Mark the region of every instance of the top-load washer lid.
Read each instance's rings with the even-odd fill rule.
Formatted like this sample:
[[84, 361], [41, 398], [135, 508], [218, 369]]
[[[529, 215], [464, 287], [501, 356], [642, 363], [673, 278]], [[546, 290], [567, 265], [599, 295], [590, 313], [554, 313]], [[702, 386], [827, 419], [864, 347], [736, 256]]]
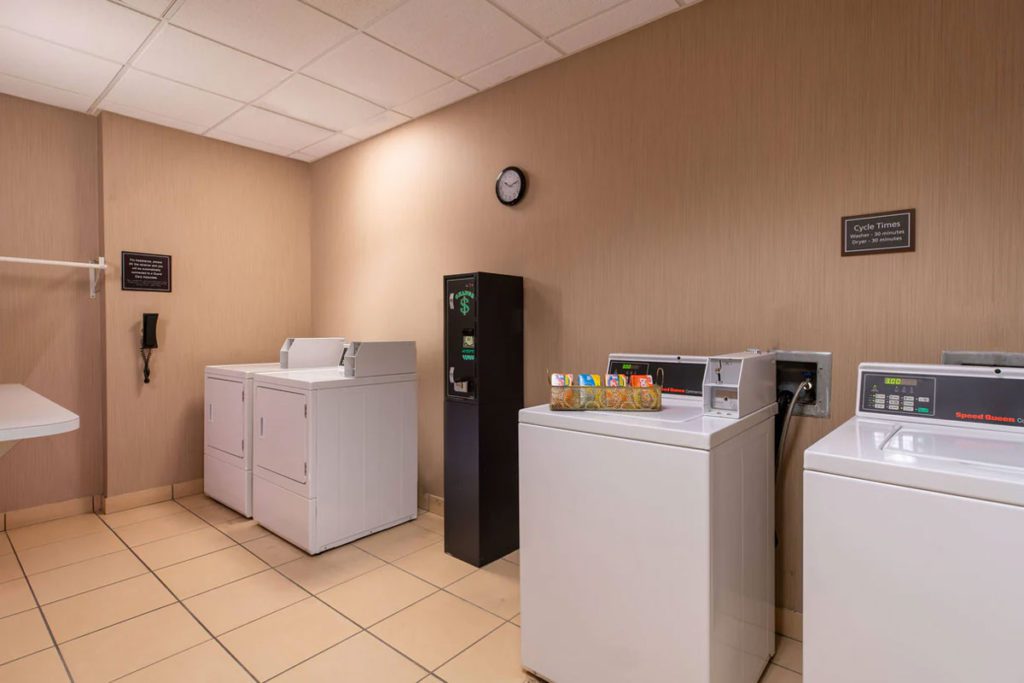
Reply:
[[277, 386], [285, 389], [304, 390], [312, 390], [339, 387], [353, 387], [374, 384], [382, 384], [413, 381], [417, 381], [417, 375], [413, 373], [371, 376], [367, 377], [346, 377], [343, 367], [335, 367], [312, 369], [304, 369], [258, 374], [254, 380], [260, 385]]
[[737, 419], [708, 417], [704, 415], [702, 403], [688, 399], [672, 399], [665, 397], [663, 401], [663, 410], [656, 412], [577, 411], [554, 411], [546, 404], [521, 410], [519, 416], [520, 423], [697, 449], [708, 450], [776, 414], [778, 406], [773, 403], [743, 418]]
[[879, 366], [865, 363], [860, 370], [858, 415], [807, 449], [804, 469], [866, 480], [1024, 506], [1024, 370], [938, 366]]
[[206, 371], [209, 375], [238, 380], [250, 377], [258, 373], [278, 371], [282, 370], [278, 362], [268, 362], [266, 363], [232, 364], [222, 365], [214, 365], [206, 366]]

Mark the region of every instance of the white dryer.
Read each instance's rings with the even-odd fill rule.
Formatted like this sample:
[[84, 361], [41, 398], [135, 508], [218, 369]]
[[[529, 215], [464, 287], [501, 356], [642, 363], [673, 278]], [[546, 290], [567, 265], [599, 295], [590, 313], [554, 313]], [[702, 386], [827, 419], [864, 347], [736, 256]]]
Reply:
[[1024, 682], [1024, 370], [967, 366], [862, 364], [859, 369], [857, 415], [806, 450], [804, 469], [804, 679], [809, 683], [862, 683], [875, 680], [908, 683]]
[[258, 374], [254, 379], [253, 517], [259, 524], [313, 554], [417, 517], [417, 380], [414, 342], [353, 342], [346, 352], [345, 367]]
[[705, 416], [701, 395], [707, 357], [612, 355], [608, 373], [654, 374], [660, 366], [664, 372], [663, 410], [657, 413], [557, 412], [544, 405], [521, 410], [519, 430], [522, 666], [555, 683], [621, 683], [625, 681], [696, 683], [756, 683], [774, 650], [774, 520], [773, 449], [775, 403], [761, 406], [738, 419]]

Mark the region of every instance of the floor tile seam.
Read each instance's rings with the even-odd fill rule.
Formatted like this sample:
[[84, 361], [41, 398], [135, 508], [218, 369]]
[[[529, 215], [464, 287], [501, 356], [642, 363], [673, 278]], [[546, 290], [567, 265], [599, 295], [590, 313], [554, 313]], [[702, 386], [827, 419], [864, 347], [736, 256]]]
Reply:
[[171, 654], [154, 661], [144, 666], [121, 675], [111, 680], [111, 683], [122, 680], [126, 678], [174, 657], [192, 650], [211, 642], [216, 642], [215, 638], [212, 637], [185, 649]]
[[[334, 643], [329, 646], [275, 674], [266, 680], [270, 681], [276, 679], [283, 675], [287, 672], [317, 657], [331, 649], [357, 636], [366, 630], [361, 628], [359, 630]], [[355, 622], [351, 622], [355, 625], [358, 626]]]
[[27, 548], [17, 549], [12, 542], [12, 548], [14, 548], [14, 554], [20, 553], [23, 554], [59, 544], [84, 538], [89, 536], [102, 535], [106, 535], [106, 531], [111, 531], [109, 527], [102, 530], [79, 534], [62, 538], [42, 544], [37, 545]]
[[504, 626], [506, 622], [502, 622], [493, 628], [489, 630], [483, 635], [455, 654], [430, 671], [432, 674], [437, 675], [437, 671], [463, 654]]
[[[180, 600], [174, 592], [170, 590], [170, 587], [150, 568], [146, 564], [138, 555], [133, 547], [128, 548], [140, 563], [146, 566], [150, 573], [157, 579], [172, 596], [177, 604], [181, 606], [202, 629], [209, 635], [211, 639], [216, 640], [219, 646], [241, 667], [243, 671], [247, 674], [254, 680], [258, 680], [255, 675], [251, 672], [235, 657], [233, 653], [232, 653], [224, 647], [223, 643], [216, 639], [216, 636], [212, 632], [188, 607], [184, 602]], [[185, 651], [184, 649], [169, 656], [173, 656], [180, 653]], [[150, 665], [154, 663], [156, 662], [151, 662]], [[109, 525], [107, 525], [109, 530]], [[111, 529], [112, 533], [114, 531]]]
[[171, 600], [164, 604], [143, 611], [99, 627], [63, 641], [57, 643], [58, 647], [64, 646], [86, 637], [119, 625], [123, 624], [136, 618], [150, 614], [170, 606], [173, 606], [177, 601], [171, 593]]
[[[63, 654], [58, 645], [52, 629], [36, 595], [33, 587], [28, 579], [23, 565], [16, 549], [14, 549], [14, 553], [15, 561], [17, 562], [31, 594], [36, 607], [43, 622], [51, 641], [52, 645], [56, 651], [67, 676], [69, 681], [74, 681], [72, 674]], [[30, 654], [33, 654], [43, 651], [49, 648], [44, 648]]]
[[[138, 543], [134, 545], [130, 544], [119, 534], [117, 529], [111, 529], [125, 545], [132, 548], [141, 547], [181, 536], [203, 530], [203, 527], [197, 527], [180, 532], [145, 541], [144, 543]], [[216, 529], [216, 526], [210, 524], [201, 518], [197, 517], [205, 525]], [[217, 531], [223, 534], [224, 532], [217, 528]]]
[[223, 547], [197, 555], [165, 565], [153, 568], [147, 564], [145, 565], [149, 571], [156, 572], [173, 567], [198, 559], [209, 556], [222, 551], [231, 549], [231, 547], [238, 545], [242, 545], [232, 540], [231, 545]]

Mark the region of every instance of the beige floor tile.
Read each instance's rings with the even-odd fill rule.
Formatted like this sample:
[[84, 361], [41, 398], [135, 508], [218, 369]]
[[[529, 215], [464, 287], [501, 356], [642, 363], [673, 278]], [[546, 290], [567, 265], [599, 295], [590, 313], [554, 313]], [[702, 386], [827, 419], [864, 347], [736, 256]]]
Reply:
[[438, 592], [374, 626], [370, 631], [429, 670], [434, 669], [503, 623], [500, 619], [458, 598], [444, 592]]
[[773, 663], [777, 665], [791, 670], [798, 673], [802, 673], [802, 643], [780, 635], [776, 635], [776, 653], [773, 659]]
[[208, 640], [210, 636], [180, 604], [174, 604], [71, 641], [61, 646], [65, 660], [76, 682], [81, 683], [106, 682], [135, 671]]
[[152, 569], [158, 569], [210, 553], [234, 545], [232, 540], [212, 527], [206, 527], [198, 530], [135, 547], [134, 550], [143, 561]]
[[244, 517], [233, 510], [216, 502], [211, 503], [213, 504], [200, 507], [191, 511], [208, 523], [215, 525], [220, 523], [230, 521], [235, 522], [246, 519]]
[[475, 567], [444, 553], [444, 543], [437, 543], [433, 545], [397, 560], [394, 564], [439, 587], [444, 587], [476, 571]]
[[41, 614], [37, 608], [0, 619], [0, 664], [52, 647], [53, 643], [47, 630]]
[[444, 518], [434, 513], [420, 511], [417, 519], [413, 521], [414, 524], [443, 537], [444, 531]]
[[512, 562], [518, 565], [520, 562], [520, 551], [516, 550], [504, 557], [503, 559], [508, 560], [506, 561]]
[[388, 562], [392, 562], [400, 558], [429, 546], [441, 540], [440, 536], [410, 522], [377, 533], [354, 542], [356, 546]]
[[103, 519], [111, 528], [116, 529], [148, 520], [182, 513], [183, 509], [173, 501], [164, 501], [157, 503], [110, 514], [104, 515]]
[[271, 533], [262, 527], [254, 520], [237, 517], [239, 518], [215, 524], [215, 527], [238, 543], [244, 543], [267, 535]]
[[189, 496], [176, 499], [176, 502], [188, 509], [194, 510], [213, 504], [217, 504], [217, 502], [204, 494], [196, 494]]
[[505, 619], [510, 619], [520, 612], [519, 566], [503, 560], [497, 560], [473, 573], [448, 587], [448, 591], [465, 599]]
[[521, 615], [517, 615], [510, 620], [514, 625], [521, 626]]
[[0, 531], [0, 556], [10, 555], [14, 552], [8, 537], [7, 532]]
[[118, 680], [118, 683], [177, 683], [181, 682], [196, 683], [242, 683], [251, 682], [252, 678], [245, 671], [224, 649], [220, 644], [212, 639], [201, 644], [160, 661]]
[[90, 513], [68, 517], [11, 530], [7, 532], [14, 547], [20, 552], [59, 541], [105, 531], [106, 527], [95, 514]]
[[11, 662], [0, 667], [0, 681], [7, 683], [65, 683], [69, 680], [63, 664], [55, 648], [47, 649]]
[[18, 613], [37, 607], [27, 581], [23, 577], [0, 584], [0, 619]]
[[315, 556], [305, 556], [297, 560], [280, 565], [277, 569], [307, 590], [313, 593], [318, 593], [383, 565], [382, 561], [351, 545], [330, 550]]
[[760, 680], [760, 683], [802, 683], [802, 676], [788, 669], [771, 664], [767, 669]]
[[127, 549], [29, 576], [29, 580], [39, 602], [43, 605], [147, 573], [147, 569], [134, 555], [131, 551]]
[[190, 511], [183, 510], [180, 512], [127, 525], [117, 529], [117, 533], [125, 543], [132, 547], [179, 535], [207, 527], [205, 522], [197, 517]]
[[271, 566], [277, 566], [305, 556], [304, 552], [282, 539], [272, 534], [267, 535], [244, 543], [245, 547]]
[[491, 683], [515, 683], [534, 682], [538, 680], [522, 670], [520, 663], [520, 637], [519, 628], [510, 624], [505, 624], [437, 670], [437, 675], [449, 683], [477, 683], [484, 681]]
[[416, 683], [425, 675], [426, 671], [369, 634], [364, 632], [352, 637], [324, 652], [287, 671], [275, 679], [275, 683], [333, 683], [337, 682], [380, 683]]
[[57, 642], [62, 643], [168, 605], [175, 601], [173, 595], [150, 573], [133, 578], [43, 606], [43, 611]]
[[359, 632], [358, 626], [314, 598], [310, 598], [276, 612], [221, 636], [220, 640], [257, 679], [264, 681]]
[[385, 565], [319, 594], [321, 599], [363, 627], [367, 627], [393, 614], [438, 590], [436, 587], [390, 565]]
[[240, 546], [234, 545], [222, 550], [155, 571], [162, 581], [181, 599], [187, 598], [268, 569], [268, 565]]
[[308, 597], [307, 593], [271, 569], [237, 581], [185, 600], [185, 605], [217, 636]]
[[63, 540], [17, 553], [26, 573], [30, 575], [54, 569], [97, 557], [124, 550], [126, 546], [109, 530], [105, 528], [102, 532]]
[[429, 675], [421, 680], [420, 683], [442, 683], [440, 679], [432, 675]]
[[14, 554], [0, 556], [0, 582], [10, 581], [24, 576], [20, 565], [17, 558]]

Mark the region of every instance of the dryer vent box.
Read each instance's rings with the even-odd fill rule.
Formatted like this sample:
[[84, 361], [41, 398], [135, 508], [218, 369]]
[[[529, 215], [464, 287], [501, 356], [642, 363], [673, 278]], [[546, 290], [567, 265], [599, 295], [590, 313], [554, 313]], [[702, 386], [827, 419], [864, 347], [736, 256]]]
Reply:
[[795, 395], [799, 386], [805, 379], [811, 379], [813, 386], [809, 391], [805, 391], [797, 398], [792, 414], [796, 416], [830, 418], [831, 381], [832, 369], [832, 352], [795, 351], [777, 350], [776, 361], [777, 392], [788, 391]]

